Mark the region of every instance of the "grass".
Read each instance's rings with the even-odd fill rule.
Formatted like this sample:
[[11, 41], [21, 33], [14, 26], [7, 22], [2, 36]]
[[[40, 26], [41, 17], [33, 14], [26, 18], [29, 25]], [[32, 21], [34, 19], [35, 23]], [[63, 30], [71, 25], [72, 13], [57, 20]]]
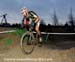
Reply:
[[12, 40], [10, 38], [6, 38], [8, 39], [5, 39], [5, 45], [11, 45], [12, 44]]
[[21, 29], [15, 28], [16, 32], [11, 33], [17, 36], [23, 36], [21, 35], [27, 31], [28, 30], [24, 29]]
[[[21, 37], [23, 33], [25, 33], [27, 30], [26, 29], [13, 28], [13, 30], [16, 30], [16, 32], [11, 32], [11, 33], [5, 33], [8, 34], [9, 37], [9, 34], [15, 35], [14, 36], [20, 36]], [[12, 44], [12, 42], [13, 40], [11, 39], [11, 37], [10, 38], [6, 38], [6, 39], [1, 36], [0, 36], [0, 42], [1, 40], [4, 40], [5, 45], [9, 45]], [[11, 29], [12, 30], [12, 29]]]
[[[9, 27], [10, 30], [16, 30], [16, 32], [13, 32], [9, 33], [11, 32], [5, 33], [6, 35], [5, 36], [7, 37], [5, 37], [0, 36], [0, 43], [1, 41], [4, 45], [8, 46], [12, 45], [14, 40], [18, 38], [17, 37], [21, 37], [23, 34], [24, 33], [28, 30], [25, 29], [13, 28], [10, 29]], [[11, 38], [13, 37], [16, 37], [15, 39]], [[4, 34], [0, 34], [3, 35], [4, 36]], [[8, 35], [9, 36], [7, 36], [7, 35]]]
[[[12, 32], [10, 33], [12, 34], [18, 35], [19, 36], [26, 32], [28, 30], [24, 29], [16, 28], [11, 28], [11, 30], [16, 30], [16, 32]], [[8, 34], [9, 34], [10, 32], [5, 33]], [[10, 30], [9, 29], [9, 31], [10, 31]]]

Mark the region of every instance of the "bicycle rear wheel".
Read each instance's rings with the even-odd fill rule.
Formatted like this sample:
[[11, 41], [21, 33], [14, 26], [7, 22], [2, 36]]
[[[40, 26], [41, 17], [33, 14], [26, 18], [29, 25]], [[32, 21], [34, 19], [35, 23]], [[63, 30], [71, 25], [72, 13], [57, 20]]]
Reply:
[[29, 54], [33, 52], [35, 45], [34, 43], [35, 41], [33, 33], [29, 32], [25, 33], [24, 33], [21, 39], [21, 47], [22, 51], [26, 54]]

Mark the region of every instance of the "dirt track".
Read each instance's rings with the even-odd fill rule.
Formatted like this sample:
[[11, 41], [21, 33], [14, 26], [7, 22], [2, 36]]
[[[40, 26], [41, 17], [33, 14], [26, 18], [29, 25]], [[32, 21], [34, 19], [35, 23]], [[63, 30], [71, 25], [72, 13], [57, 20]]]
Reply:
[[[60, 49], [53, 45], [44, 45], [41, 47], [36, 46], [34, 51], [32, 51], [34, 52], [29, 55], [24, 54], [21, 50], [20, 47], [20, 46], [21, 45], [18, 44], [14, 45], [15, 46], [9, 48], [8, 46], [7, 49], [1, 50], [0, 53], [0, 62], [23, 62], [21, 61], [26, 62], [75, 62], [75, 48], [74, 47], [69, 49]], [[11, 59], [12, 59], [12, 60], [11, 61]]]
[[12, 38], [10, 39], [14, 40], [11, 45], [7, 45], [3, 44], [3, 40], [5, 39], [1, 40], [0, 41], [0, 62], [75, 62], [75, 42], [73, 41], [63, 41], [59, 43], [53, 44], [45, 44], [41, 47], [38, 47], [38, 44], [35, 48], [35, 49], [32, 54], [28, 55], [24, 54], [23, 53], [20, 48], [20, 38], [10, 34], [9, 35], [7, 34], [4, 34], [0, 35], [1, 36], [3, 36], [5, 38]]

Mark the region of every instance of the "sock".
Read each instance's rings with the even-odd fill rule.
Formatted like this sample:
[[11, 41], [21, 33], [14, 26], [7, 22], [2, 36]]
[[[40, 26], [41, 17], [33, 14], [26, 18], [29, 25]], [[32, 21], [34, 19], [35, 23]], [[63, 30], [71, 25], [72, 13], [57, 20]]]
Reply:
[[40, 36], [39, 38], [39, 42], [42, 42], [42, 38]]

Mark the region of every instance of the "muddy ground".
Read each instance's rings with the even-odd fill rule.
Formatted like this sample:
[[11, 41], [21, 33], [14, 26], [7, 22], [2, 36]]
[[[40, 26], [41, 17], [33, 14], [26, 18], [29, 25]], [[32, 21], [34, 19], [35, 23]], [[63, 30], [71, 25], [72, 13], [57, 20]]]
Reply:
[[[75, 62], [75, 41], [73, 40], [74, 41], [70, 40], [63, 41], [65, 40], [59, 40], [62, 42], [55, 42], [55, 43], [51, 40], [49, 40], [49, 43], [44, 43], [42, 47], [38, 47], [38, 45], [35, 46], [35, 50], [30, 54], [28, 55], [23, 53], [20, 47], [20, 37], [13, 35], [15, 34], [8, 33], [10, 34], [0, 34], [0, 38], [1, 37], [4, 39], [0, 39], [0, 62]], [[12, 39], [12, 43], [10, 45], [5, 43], [5, 39], [7, 39], [8, 38]], [[0, 27], [0, 31], [5, 30], [7, 30], [3, 28], [2, 30]]]

